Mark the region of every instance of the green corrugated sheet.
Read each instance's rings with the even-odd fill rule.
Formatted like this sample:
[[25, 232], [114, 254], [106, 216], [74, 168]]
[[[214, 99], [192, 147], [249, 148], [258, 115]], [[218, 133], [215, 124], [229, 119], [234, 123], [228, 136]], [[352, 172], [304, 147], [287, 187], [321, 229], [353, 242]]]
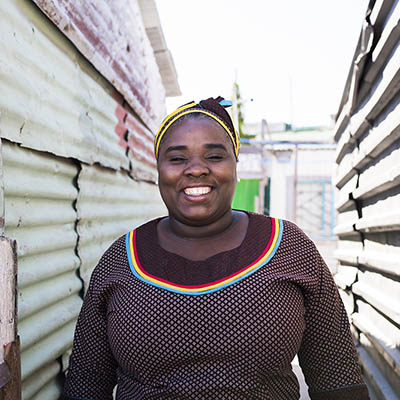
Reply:
[[232, 208], [254, 212], [255, 210], [255, 198], [259, 193], [259, 179], [242, 179], [237, 183], [235, 195], [234, 196]]

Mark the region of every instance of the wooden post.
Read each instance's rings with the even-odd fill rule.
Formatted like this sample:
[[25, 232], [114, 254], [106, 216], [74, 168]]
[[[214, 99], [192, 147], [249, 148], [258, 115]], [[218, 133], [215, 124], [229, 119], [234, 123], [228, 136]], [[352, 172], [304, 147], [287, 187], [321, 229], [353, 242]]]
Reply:
[[16, 293], [17, 287], [17, 259], [16, 242], [4, 237], [0, 237], [0, 336], [0, 400], [21, 400], [21, 376], [19, 339], [17, 336], [17, 297]]

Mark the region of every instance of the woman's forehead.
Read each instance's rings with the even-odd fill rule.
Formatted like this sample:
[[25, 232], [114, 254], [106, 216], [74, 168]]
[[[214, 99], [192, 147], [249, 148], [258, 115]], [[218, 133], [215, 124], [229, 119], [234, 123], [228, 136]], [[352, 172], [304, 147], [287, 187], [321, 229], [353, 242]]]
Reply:
[[209, 118], [186, 118], [172, 125], [166, 134], [164, 139], [160, 145], [162, 149], [163, 143], [180, 142], [188, 142], [188, 143], [209, 141], [210, 140], [228, 145], [230, 145], [230, 139], [224, 129], [215, 121]]

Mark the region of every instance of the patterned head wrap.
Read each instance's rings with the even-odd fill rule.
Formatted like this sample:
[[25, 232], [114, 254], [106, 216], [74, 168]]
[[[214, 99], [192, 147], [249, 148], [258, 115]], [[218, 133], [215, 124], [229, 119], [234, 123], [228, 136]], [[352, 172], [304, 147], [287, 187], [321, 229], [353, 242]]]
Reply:
[[165, 118], [160, 127], [155, 138], [154, 146], [156, 159], [158, 159], [160, 144], [168, 129], [180, 118], [185, 115], [193, 113], [201, 113], [207, 115], [221, 125], [224, 129], [232, 142], [236, 158], [238, 157], [239, 147], [239, 139], [230, 116], [224, 108], [231, 106], [232, 102], [224, 99], [220, 96], [216, 98], [209, 98], [198, 103], [194, 102], [191, 102], [180, 107]]

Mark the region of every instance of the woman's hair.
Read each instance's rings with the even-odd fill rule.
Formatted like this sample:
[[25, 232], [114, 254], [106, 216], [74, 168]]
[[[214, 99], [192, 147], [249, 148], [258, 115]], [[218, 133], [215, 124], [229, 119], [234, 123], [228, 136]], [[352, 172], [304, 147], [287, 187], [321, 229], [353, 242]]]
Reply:
[[220, 97], [203, 100], [198, 103], [193, 102], [183, 105], [166, 117], [162, 123], [156, 135], [154, 145], [156, 158], [158, 159], [160, 144], [167, 133], [171, 126], [185, 119], [200, 116], [214, 120], [225, 130], [231, 140], [236, 158], [238, 157], [239, 147], [239, 138], [235, 129], [231, 117], [224, 108], [233, 104], [219, 96]]

